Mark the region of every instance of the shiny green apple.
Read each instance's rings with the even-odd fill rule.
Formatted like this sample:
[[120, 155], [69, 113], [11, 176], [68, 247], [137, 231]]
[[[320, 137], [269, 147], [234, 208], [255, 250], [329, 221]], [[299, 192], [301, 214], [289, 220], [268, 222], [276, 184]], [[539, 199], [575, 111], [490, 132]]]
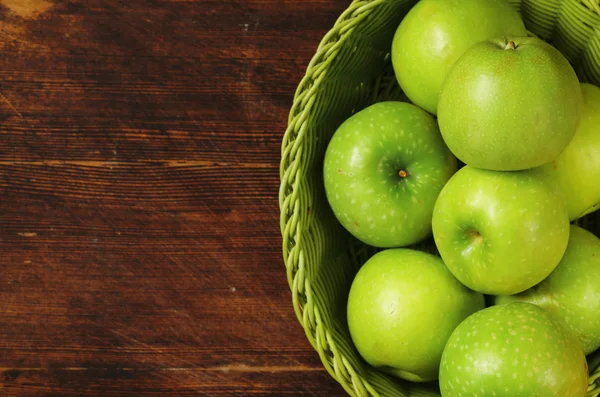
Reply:
[[581, 88], [574, 70], [564, 56], [548, 43], [533, 37], [501, 39], [482, 42], [473, 46], [454, 64], [442, 88], [438, 111], [438, 121], [443, 138], [450, 149], [461, 161], [474, 167], [495, 170], [522, 170], [539, 166], [555, 160], [573, 138], [580, 119], [583, 103]]
[[569, 216], [571, 220], [579, 219], [585, 215], [600, 208], [600, 88], [590, 84], [582, 84], [583, 100], [583, 110], [581, 120], [574, 137], [557, 159], [552, 162], [537, 168], [532, 171], [540, 175], [550, 183], [556, 186], [563, 195], [569, 212]]
[[480, 41], [506, 36], [527, 36], [527, 31], [518, 13], [504, 0], [422, 0], [413, 7], [401, 22], [394, 37], [391, 54], [394, 70], [400, 86], [413, 103], [432, 113], [436, 113], [442, 84], [454, 62], [470, 47]]
[[479, 311], [468, 318], [458, 326], [449, 339], [442, 356], [439, 379], [442, 397], [533, 397], [586, 397], [588, 372], [585, 356], [578, 340], [561, 322], [539, 307], [528, 303], [517, 302], [492, 307]]
[[557, 267], [544, 281], [528, 290], [516, 295], [506, 296], [497, 296], [495, 300], [497, 304], [515, 301], [523, 301], [535, 304], [545, 309], [562, 321], [580, 340], [586, 355], [600, 348], [600, 240], [593, 234], [577, 226], [571, 226], [569, 242], [567, 249], [561, 261]]
[[453, 277], [440, 258], [423, 252], [407, 249], [389, 249], [373, 255], [360, 270], [352, 283], [347, 306], [348, 324], [352, 339], [358, 351], [367, 362], [377, 368], [404, 379], [420, 382], [437, 379], [440, 360], [445, 345], [454, 328], [469, 315], [485, 306], [483, 296], [466, 288]]
[[431, 219], [434, 203], [441, 189], [457, 168], [456, 159], [445, 146], [434, 118], [423, 110], [409, 103], [397, 102], [382, 102], [370, 106], [349, 118], [336, 131], [327, 148], [324, 161], [324, 181], [326, 196], [335, 215], [342, 225], [359, 240], [376, 247], [398, 247], [417, 243], [431, 234]]
[[491, 171], [465, 166], [454, 175], [440, 193], [433, 214], [433, 236], [442, 258], [456, 278], [471, 289], [487, 294], [513, 294], [524, 291], [546, 278], [558, 264], [566, 249], [569, 235], [569, 222], [566, 210], [559, 195], [544, 182], [525, 171], [514, 172]]

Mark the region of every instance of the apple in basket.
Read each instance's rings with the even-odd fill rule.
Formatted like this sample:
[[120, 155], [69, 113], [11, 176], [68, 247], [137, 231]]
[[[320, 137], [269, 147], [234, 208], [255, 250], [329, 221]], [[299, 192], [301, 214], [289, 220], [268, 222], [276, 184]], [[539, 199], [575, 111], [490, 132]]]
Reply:
[[459, 325], [452, 334], [444, 350], [441, 362], [439, 380], [441, 392], [444, 397], [489, 397], [493, 396], [514, 397], [544, 396], [567, 397], [578, 397], [585, 396], [587, 391], [588, 371], [585, 356], [578, 340], [563, 324], [537, 305], [521, 302], [514, 302], [488, 308], [475, 313]]
[[455, 61], [468, 49], [478, 42], [498, 37], [511, 36], [526, 36], [527, 32], [520, 16], [506, 0], [422, 0], [415, 5], [404, 18], [398, 28], [394, 37], [391, 52], [394, 70], [400, 86], [413, 103], [432, 113], [436, 113], [442, 84]]
[[600, 240], [593, 234], [577, 226], [572, 225], [567, 251], [558, 266], [544, 281], [530, 289], [517, 295], [507, 296], [497, 296], [494, 301], [499, 304], [514, 301], [523, 301], [535, 304], [545, 309], [563, 322], [580, 339], [585, 353], [590, 354], [600, 347]]
[[441, 257], [455, 277], [471, 289], [487, 294], [514, 294], [525, 290], [539, 283], [553, 271], [561, 259], [567, 247], [569, 235], [569, 222], [566, 209], [559, 195], [542, 180], [525, 171], [508, 172], [485, 170], [465, 166], [454, 175], [443, 189], [435, 205], [433, 216], [433, 235]]
[[456, 61], [443, 85], [438, 110], [438, 121], [443, 138], [450, 149], [462, 162], [474, 167], [495, 170], [522, 170], [543, 165], [556, 159], [569, 143], [576, 132], [583, 106], [582, 92], [577, 76], [568, 61], [558, 50], [542, 40], [532, 37], [518, 37], [511, 39], [500, 39], [482, 42], [473, 46]]
[[419, 242], [431, 234], [431, 218], [434, 204], [441, 189], [456, 170], [457, 166], [456, 160], [442, 140], [437, 124], [430, 114], [411, 104], [391, 101], [374, 104], [350, 117], [337, 129], [326, 150], [323, 173], [326, 196], [335, 215], [342, 225], [358, 239], [373, 246], [386, 248], [405, 246]]
[[556, 160], [533, 170], [552, 185], [556, 186], [563, 196], [569, 212], [569, 216], [572, 221], [600, 208], [600, 88], [589, 84], [581, 84], [584, 103], [580, 124], [573, 139]]
[[439, 257], [415, 250], [402, 248], [385, 250], [371, 257], [359, 271], [352, 284], [347, 305], [348, 324], [352, 339], [358, 351], [367, 362], [377, 368], [404, 379], [420, 382], [437, 379], [440, 360], [445, 345], [454, 328], [468, 316], [484, 307], [484, 300], [482, 295], [466, 288], [453, 277]]

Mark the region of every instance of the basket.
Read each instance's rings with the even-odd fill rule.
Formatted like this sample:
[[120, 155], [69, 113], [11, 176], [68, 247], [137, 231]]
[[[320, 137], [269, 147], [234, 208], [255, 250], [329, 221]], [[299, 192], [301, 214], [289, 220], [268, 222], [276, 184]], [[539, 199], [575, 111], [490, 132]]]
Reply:
[[[351, 396], [420, 397], [440, 396], [437, 384], [414, 384], [391, 377], [366, 364], [353, 346], [346, 323], [346, 300], [352, 280], [359, 268], [376, 250], [357, 241], [339, 225], [326, 201], [322, 175], [323, 158], [327, 144], [339, 125], [352, 114], [377, 101], [406, 99], [395, 81], [389, 55], [393, 35], [402, 18], [417, 0], [354, 0], [322, 40], [297, 89], [282, 144], [279, 199], [283, 254], [295, 312], [310, 342], [319, 355], [325, 368]], [[508, 0], [522, 15], [528, 30], [534, 34], [553, 43], [573, 64], [581, 80], [600, 85], [600, 7], [597, 0]], [[600, 351], [587, 358], [591, 373], [588, 397], [600, 396]], [[582, 225], [600, 236], [600, 216], [597, 212], [581, 220]], [[418, 248], [428, 248], [426, 243]]]

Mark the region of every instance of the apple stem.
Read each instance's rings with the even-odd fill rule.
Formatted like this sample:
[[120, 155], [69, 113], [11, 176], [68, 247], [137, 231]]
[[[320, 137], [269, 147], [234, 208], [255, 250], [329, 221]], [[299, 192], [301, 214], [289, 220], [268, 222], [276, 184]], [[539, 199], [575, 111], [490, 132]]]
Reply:
[[516, 49], [516, 46], [514, 42], [513, 41], [509, 41], [506, 45], [504, 49], [506, 50], [511, 49]]
[[405, 170], [401, 169], [398, 173], [401, 178], [404, 178], [408, 176], [408, 174]]
[[483, 239], [483, 237], [479, 231], [475, 229], [471, 229], [467, 231], [468, 234], [471, 238], [473, 243], [478, 243], [482, 241]]

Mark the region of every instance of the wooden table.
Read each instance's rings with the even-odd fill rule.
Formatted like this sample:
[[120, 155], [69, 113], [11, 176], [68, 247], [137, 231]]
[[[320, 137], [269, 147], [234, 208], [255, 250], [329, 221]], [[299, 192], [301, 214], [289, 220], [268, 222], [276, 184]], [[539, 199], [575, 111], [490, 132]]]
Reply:
[[0, 0], [0, 259], [0, 368], [1, 396], [344, 396], [341, 387], [324, 371], [294, 315], [281, 256], [278, 205], [280, 143], [294, 91], [320, 39], [350, 1], [337, 0]]

